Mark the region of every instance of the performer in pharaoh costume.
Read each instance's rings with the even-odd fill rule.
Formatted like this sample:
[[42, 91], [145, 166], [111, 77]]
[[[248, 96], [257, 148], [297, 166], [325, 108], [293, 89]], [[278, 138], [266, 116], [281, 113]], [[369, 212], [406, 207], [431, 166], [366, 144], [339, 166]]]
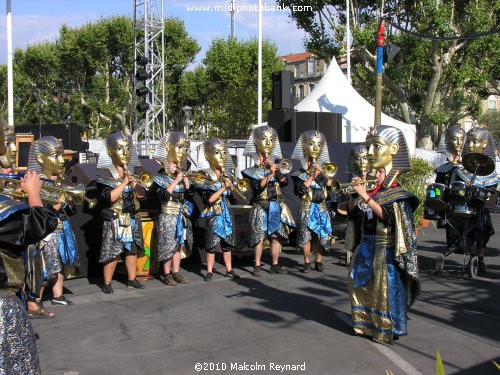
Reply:
[[[23, 256], [28, 245], [39, 241], [57, 228], [57, 217], [55, 213], [44, 208], [40, 199], [40, 180], [35, 172], [27, 172], [25, 176], [21, 178], [20, 186], [27, 197], [28, 204], [24, 204], [0, 193], [0, 272], [2, 276], [0, 282], [0, 335], [1, 339], [0, 352], [0, 374], [41, 374], [36, 344], [36, 339], [25, 309], [18, 296], [24, 281], [24, 276]], [[0, 156], [4, 156], [6, 151], [3, 138], [3, 128], [0, 128]]]
[[[441, 138], [438, 147], [438, 152], [445, 154], [447, 158], [446, 162], [437, 168], [435, 169], [436, 177], [435, 182], [445, 185], [446, 188], [449, 188], [451, 181], [451, 177], [455, 169], [462, 169], [461, 160], [466, 138], [466, 131], [459, 126], [454, 126], [447, 129]], [[444, 223], [446, 231], [447, 248], [449, 252], [453, 252], [459, 245], [459, 241], [457, 235], [450, 227], [448, 223]], [[446, 210], [446, 215], [449, 216], [451, 207], [449, 205]], [[427, 212], [431, 218], [432, 210], [426, 209]]]
[[[351, 149], [349, 155], [347, 163], [347, 174], [349, 174], [351, 179], [357, 177], [361, 178], [361, 180], [367, 180], [368, 174], [368, 155], [366, 145], [357, 145]], [[344, 233], [340, 232], [339, 236], [343, 235], [345, 239], [346, 259], [346, 264], [349, 265], [353, 251], [354, 252], [355, 248], [359, 242], [360, 238], [355, 238], [353, 234], [361, 234], [358, 229], [361, 225], [361, 222], [358, 222], [349, 217], [347, 219], [347, 226]], [[351, 187], [344, 192], [349, 195], [348, 196], [347, 200], [340, 203], [337, 208], [338, 214], [347, 215], [347, 209], [348, 201], [350, 197], [358, 199], [358, 195], [355, 190]], [[336, 234], [334, 226], [334, 235]], [[341, 192], [340, 195], [344, 198]]]
[[294, 188], [295, 194], [301, 198], [301, 206], [298, 213], [297, 234], [297, 246], [303, 251], [304, 261], [302, 272], [307, 273], [310, 269], [310, 255], [313, 251], [315, 258], [314, 270], [323, 272], [324, 268], [322, 261], [323, 254], [329, 251], [332, 237], [331, 213], [327, 204], [328, 196], [328, 190], [332, 185], [332, 180], [323, 173], [322, 167], [326, 164], [330, 164], [329, 155], [325, 137], [320, 131], [310, 130], [301, 134], [292, 155], [292, 159], [299, 160], [302, 165], [301, 171], [293, 174]]
[[0, 156], [0, 164], [2, 168], [2, 173], [7, 174], [16, 173], [17, 168], [16, 165], [16, 158], [17, 154], [16, 139], [15, 133], [14, 133], [12, 128], [8, 128], [4, 119], [0, 119], [0, 127], [4, 127], [3, 128], [5, 132], [4, 140], [4, 144], [6, 148], [6, 153]]
[[[495, 233], [488, 208], [486, 207], [480, 207], [478, 221], [479, 225], [468, 235], [467, 240], [468, 247], [479, 257], [479, 265], [478, 269], [481, 273], [486, 271], [486, 266], [484, 262], [484, 258], [485, 248], [491, 236]], [[484, 176], [475, 175], [463, 168], [455, 168], [451, 176], [451, 182], [458, 181], [462, 181], [466, 183], [472, 191], [472, 194], [479, 193], [485, 188], [488, 195], [496, 192], [497, 187], [500, 182], [500, 176], [494, 171], [488, 175]], [[495, 154], [492, 138], [490, 132], [483, 128], [473, 128], [466, 134], [466, 146], [464, 150], [464, 157], [469, 154], [483, 154], [492, 159], [494, 164]]]
[[99, 262], [103, 264], [104, 282], [102, 289], [104, 293], [109, 294], [114, 292], [111, 284], [118, 261], [119, 256], [125, 252], [125, 264], [128, 275], [127, 287], [143, 289], [144, 285], [136, 279], [137, 271], [137, 252], [143, 248], [142, 226], [140, 217], [136, 215], [139, 208], [138, 198], [144, 197], [144, 192], [133, 176], [134, 168], [140, 164], [136, 150], [129, 135], [117, 131], [107, 137], [100, 151], [97, 168], [110, 171], [111, 176], [106, 178], [100, 178], [96, 181], [99, 192], [99, 197], [107, 207], [102, 210], [103, 222], [102, 244]]
[[235, 246], [235, 236], [234, 219], [230, 204], [236, 203], [237, 199], [234, 192], [233, 184], [228, 175], [229, 171], [235, 169], [223, 140], [216, 138], [205, 141], [200, 148], [197, 164], [199, 169], [199, 177], [195, 179], [196, 189], [201, 196], [205, 207], [200, 216], [206, 219], [205, 249], [207, 253], [207, 273], [203, 279], [208, 282], [212, 281], [215, 256], [216, 252], [223, 251], [223, 258], [227, 271], [225, 276], [232, 279], [239, 279], [240, 276], [236, 274], [232, 268], [232, 256], [231, 251]]
[[163, 262], [164, 276], [163, 282], [167, 285], [172, 286], [179, 284], [187, 284], [188, 280], [179, 273], [181, 259], [190, 256], [193, 242], [193, 234], [191, 222], [189, 218], [193, 209], [193, 204], [191, 200], [194, 194], [194, 187], [186, 176], [187, 164], [187, 153], [189, 152], [190, 142], [188, 138], [183, 132], [175, 131], [169, 131], [162, 139], [153, 156], [157, 160], [163, 165], [164, 173], [156, 175], [154, 181], [157, 187], [156, 192], [161, 202], [161, 212], [158, 223], [158, 261]]
[[295, 223], [289, 208], [282, 198], [281, 188], [288, 185], [288, 178], [280, 169], [276, 163], [277, 159], [282, 159], [281, 150], [276, 130], [268, 126], [262, 126], [252, 130], [243, 154], [252, 157], [256, 165], [242, 171], [242, 175], [250, 180], [253, 195], [252, 202], [253, 208], [250, 215], [249, 222], [250, 232], [249, 245], [254, 248], [254, 276], [261, 276], [261, 258], [266, 237], [270, 240], [272, 260], [270, 272], [276, 274], [284, 274], [288, 273], [279, 264], [279, 257], [283, 240], [287, 242], [290, 232], [295, 228]]
[[347, 173], [351, 175], [351, 177], [359, 177], [364, 180], [366, 179], [368, 172], [368, 158], [367, 149], [365, 145], [357, 145], [351, 149], [349, 154], [347, 168]]
[[[369, 133], [366, 139], [370, 169], [375, 172], [376, 188], [368, 194], [365, 183], [353, 186], [360, 198], [351, 198], [348, 205], [349, 214], [352, 219], [361, 221], [361, 240], [355, 252], [349, 269], [348, 284], [352, 313], [354, 333], [371, 337], [378, 342], [392, 344], [394, 339], [407, 334], [407, 307], [413, 303], [419, 292], [416, 237], [412, 213], [418, 204], [418, 199], [398, 186], [397, 176], [411, 169], [407, 145], [403, 133], [397, 128], [382, 125], [377, 127]], [[361, 177], [354, 177], [353, 182], [361, 182]]]
[[[75, 237], [68, 216], [75, 214], [76, 210], [74, 202], [65, 202], [64, 196], [56, 193], [51, 193], [57, 203], [45, 203], [45, 207], [55, 212], [58, 217], [58, 225], [56, 230], [45, 238], [34, 248], [30, 248], [28, 255], [28, 267], [30, 271], [29, 286], [29, 301], [33, 303], [33, 294], [38, 294], [40, 282], [51, 285], [52, 291], [52, 297], [51, 304], [56, 305], [69, 305], [73, 303], [63, 295], [63, 266], [79, 266], [79, 257]], [[34, 142], [31, 146], [28, 161], [28, 170], [36, 172], [47, 186], [61, 187], [65, 169], [63, 155], [64, 150], [61, 140], [51, 136], [45, 136]], [[31, 315], [36, 310], [29, 308]], [[40, 293], [38, 300], [42, 299], [42, 291]], [[44, 273], [40, 281], [40, 271]]]

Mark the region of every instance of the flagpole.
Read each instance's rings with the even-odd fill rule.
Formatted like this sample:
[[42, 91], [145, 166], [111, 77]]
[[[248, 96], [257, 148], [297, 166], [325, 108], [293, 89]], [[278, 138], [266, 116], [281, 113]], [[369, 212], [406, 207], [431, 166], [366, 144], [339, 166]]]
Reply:
[[347, 50], [347, 78], [350, 85], [351, 83], [350, 60], [350, 6], [349, 1], [351, 0], [346, 0], [346, 30]]
[[382, 16], [379, 22], [379, 26], [377, 38], [377, 50], [376, 73], [376, 84], [375, 101], [375, 105], [374, 128], [381, 124], [381, 115], [382, 93], [383, 62], [384, 37], [385, 35], [385, 22]]
[[14, 125], [14, 116], [13, 93], [13, 64], [12, 41], [12, 23], [11, 4], [11, 0], [6, 0], [6, 12], [7, 34], [7, 75], [8, 97], [8, 125], [12, 128]]
[[261, 126], [262, 124], [262, 0], [259, 0], [258, 24], [258, 125]]

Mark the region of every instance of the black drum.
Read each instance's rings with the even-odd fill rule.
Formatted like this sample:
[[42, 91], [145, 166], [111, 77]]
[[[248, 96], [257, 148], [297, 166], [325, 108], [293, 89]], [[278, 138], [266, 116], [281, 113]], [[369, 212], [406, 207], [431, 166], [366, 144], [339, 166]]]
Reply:
[[466, 201], [469, 190], [469, 188], [465, 182], [459, 181], [455, 181], [450, 184], [450, 187], [448, 195], [450, 201], [455, 202], [464, 202]]
[[477, 212], [471, 205], [465, 202], [461, 203], [458, 203], [454, 204], [453, 209], [453, 215], [456, 217], [464, 217], [468, 218], [476, 216]]
[[488, 191], [485, 187], [479, 186], [471, 186], [470, 200], [473, 205], [481, 206], [485, 205], [486, 201], [488, 198]]
[[441, 220], [444, 218], [441, 216], [442, 212], [443, 211], [439, 211], [439, 212], [434, 209], [430, 208], [425, 208], [424, 210], [424, 214], [423, 218], [429, 220]]
[[448, 189], [446, 185], [439, 183], [433, 183], [428, 185], [426, 199], [424, 203], [424, 206], [435, 211], [442, 211], [446, 209], [447, 205], [446, 199], [447, 197], [447, 193]]

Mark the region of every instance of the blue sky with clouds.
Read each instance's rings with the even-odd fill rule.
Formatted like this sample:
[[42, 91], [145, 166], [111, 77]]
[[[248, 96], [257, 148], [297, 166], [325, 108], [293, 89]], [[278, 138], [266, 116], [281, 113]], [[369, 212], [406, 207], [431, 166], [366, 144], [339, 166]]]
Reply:
[[[12, 8], [13, 40], [13, 48], [25, 48], [27, 45], [56, 38], [61, 25], [66, 24], [73, 27], [97, 20], [101, 17], [117, 15], [125, 15], [133, 17], [134, 0], [11, 0]], [[188, 33], [198, 41], [202, 48], [195, 60], [201, 61], [213, 38], [218, 37], [226, 38], [230, 33], [230, 14], [225, 11], [189, 11], [188, 7], [202, 7], [229, 6], [230, 0], [164, 0], [164, 13], [167, 18], [173, 16], [182, 19], [185, 23]], [[303, 39], [305, 34], [296, 27], [295, 23], [291, 20], [287, 11], [269, 11], [263, 12], [263, 36], [276, 44], [280, 55], [303, 52]], [[236, 6], [247, 8], [236, 14], [236, 36], [240, 39], [247, 39], [253, 36], [257, 37], [258, 23], [258, 12], [252, 10], [259, 0], [236, 0]], [[6, 35], [6, 0], [0, 0], [0, 63], [5, 65], [7, 52]], [[263, 0], [263, 4], [276, 7], [275, 0]]]

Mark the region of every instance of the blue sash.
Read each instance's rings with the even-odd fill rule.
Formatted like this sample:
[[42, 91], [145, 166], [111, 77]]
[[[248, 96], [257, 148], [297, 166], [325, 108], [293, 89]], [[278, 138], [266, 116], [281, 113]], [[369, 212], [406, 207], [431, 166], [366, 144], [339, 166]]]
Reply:
[[75, 265], [78, 258], [76, 240], [69, 220], [62, 220], [63, 231], [58, 233], [58, 248], [59, 254], [61, 258], [62, 263], [66, 265]]
[[315, 233], [321, 238], [329, 236], [332, 232], [331, 222], [328, 211], [320, 212], [320, 205], [316, 203], [311, 203], [308, 220], [307, 226]]
[[222, 238], [228, 238], [232, 234], [233, 230], [233, 226], [232, 217], [230, 212], [226, 204], [225, 200], [222, 200], [220, 204], [222, 209], [222, 213], [216, 216], [215, 229], [214, 227], [215, 234]]

